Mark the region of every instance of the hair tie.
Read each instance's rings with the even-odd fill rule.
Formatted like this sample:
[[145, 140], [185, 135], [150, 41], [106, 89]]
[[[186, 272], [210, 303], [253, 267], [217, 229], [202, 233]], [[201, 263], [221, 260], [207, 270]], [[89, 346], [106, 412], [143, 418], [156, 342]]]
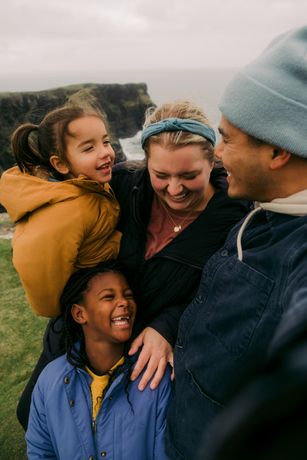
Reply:
[[141, 144], [143, 149], [147, 139], [152, 136], [164, 132], [184, 131], [199, 135], [207, 139], [214, 147], [216, 140], [215, 133], [213, 129], [207, 125], [191, 119], [173, 118], [168, 118], [151, 124], [145, 128], [142, 133], [141, 140]]
[[38, 139], [39, 135], [39, 125], [37, 125], [31, 124], [33, 125], [29, 127], [28, 134], [28, 139], [30, 136], [34, 136], [34, 139]]

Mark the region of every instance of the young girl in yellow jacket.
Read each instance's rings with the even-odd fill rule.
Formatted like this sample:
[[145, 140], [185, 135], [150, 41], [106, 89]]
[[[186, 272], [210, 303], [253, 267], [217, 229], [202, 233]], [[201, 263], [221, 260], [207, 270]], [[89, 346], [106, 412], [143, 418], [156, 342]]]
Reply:
[[0, 181], [0, 202], [5, 207], [16, 227], [13, 243], [13, 263], [21, 279], [28, 301], [37, 314], [48, 317], [54, 317], [60, 314], [59, 298], [67, 281], [72, 273], [79, 268], [93, 266], [102, 261], [117, 258], [121, 234], [115, 230], [119, 215], [119, 205], [108, 183], [110, 179], [115, 156], [102, 114], [94, 108], [69, 105], [50, 111], [38, 125], [28, 123], [21, 125], [12, 135], [12, 148], [18, 165], [4, 172]]

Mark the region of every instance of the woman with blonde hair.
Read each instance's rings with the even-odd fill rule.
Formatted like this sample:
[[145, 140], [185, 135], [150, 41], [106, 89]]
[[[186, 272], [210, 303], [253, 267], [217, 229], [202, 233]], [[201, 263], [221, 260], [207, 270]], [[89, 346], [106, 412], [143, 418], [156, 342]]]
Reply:
[[178, 101], [165, 104], [147, 111], [141, 140], [145, 155], [145, 163], [142, 168], [132, 168], [123, 162], [113, 167], [112, 186], [121, 206], [121, 218], [119, 228], [123, 233], [119, 257], [129, 273], [129, 280], [140, 306], [135, 331], [135, 338], [130, 350], [131, 354], [143, 347], [131, 377], [135, 379], [147, 364], [147, 368], [138, 387], [142, 390], [152, 378], [150, 385], [152, 389], [158, 385], [168, 362], [173, 363], [172, 347], [175, 343], [179, 319], [186, 306], [196, 294], [203, 266], [211, 255], [221, 247], [230, 228], [245, 215], [249, 207], [249, 202], [228, 199], [226, 173], [214, 159], [215, 133], [202, 109], [188, 101]]

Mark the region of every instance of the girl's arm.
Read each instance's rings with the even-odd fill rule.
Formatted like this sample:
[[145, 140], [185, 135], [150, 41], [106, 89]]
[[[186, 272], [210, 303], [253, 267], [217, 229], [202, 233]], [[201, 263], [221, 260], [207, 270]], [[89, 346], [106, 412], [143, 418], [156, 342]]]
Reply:
[[18, 224], [13, 242], [13, 264], [19, 275], [26, 293], [27, 299], [35, 313], [42, 316], [53, 317], [60, 315], [59, 299], [62, 291], [69, 277], [73, 271], [83, 233], [83, 225], [82, 216], [78, 207], [73, 213], [69, 201], [53, 205], [30, 216], [28, 222]]
[[46, 417], [44, 399], [44, 395], [40, 388], [38, 383], [35, 387], [33, 393], [30, 411], [29, 422], [26, 434], [27, 449], [27, 453], [29, 460], [36, 460], [44, 458], [53, 459], [57, 459], [51, 440], [46, 421]]
[[113, 258], [117, 255], [119, 244], [120, 234], [109, 229], [108, 211], [101, 203], [101, 210], [98, 203], [85, 193], [71, 204], [69, 200], [52, 205], [48, 208], [35, 213], [28, 219], [32, 222], [19, 223], [13, 242], [13, 263], [20, 277], [29, 302], [33, 310], [39, 315], [49, 317], [57, 317], [60, 313], [59, 300], [65, 284], [74, 270], [88, 266], [93, 266], [102, 260]]

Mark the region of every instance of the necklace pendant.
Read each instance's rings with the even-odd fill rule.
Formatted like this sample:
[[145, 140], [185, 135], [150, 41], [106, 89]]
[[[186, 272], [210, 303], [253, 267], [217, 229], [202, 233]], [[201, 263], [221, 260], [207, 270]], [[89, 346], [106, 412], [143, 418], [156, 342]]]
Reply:
[[173, 230], [174, 230], [174, 232], [178, 233], [181, 229], [182, 228], [181, 225], [176, 225]]

